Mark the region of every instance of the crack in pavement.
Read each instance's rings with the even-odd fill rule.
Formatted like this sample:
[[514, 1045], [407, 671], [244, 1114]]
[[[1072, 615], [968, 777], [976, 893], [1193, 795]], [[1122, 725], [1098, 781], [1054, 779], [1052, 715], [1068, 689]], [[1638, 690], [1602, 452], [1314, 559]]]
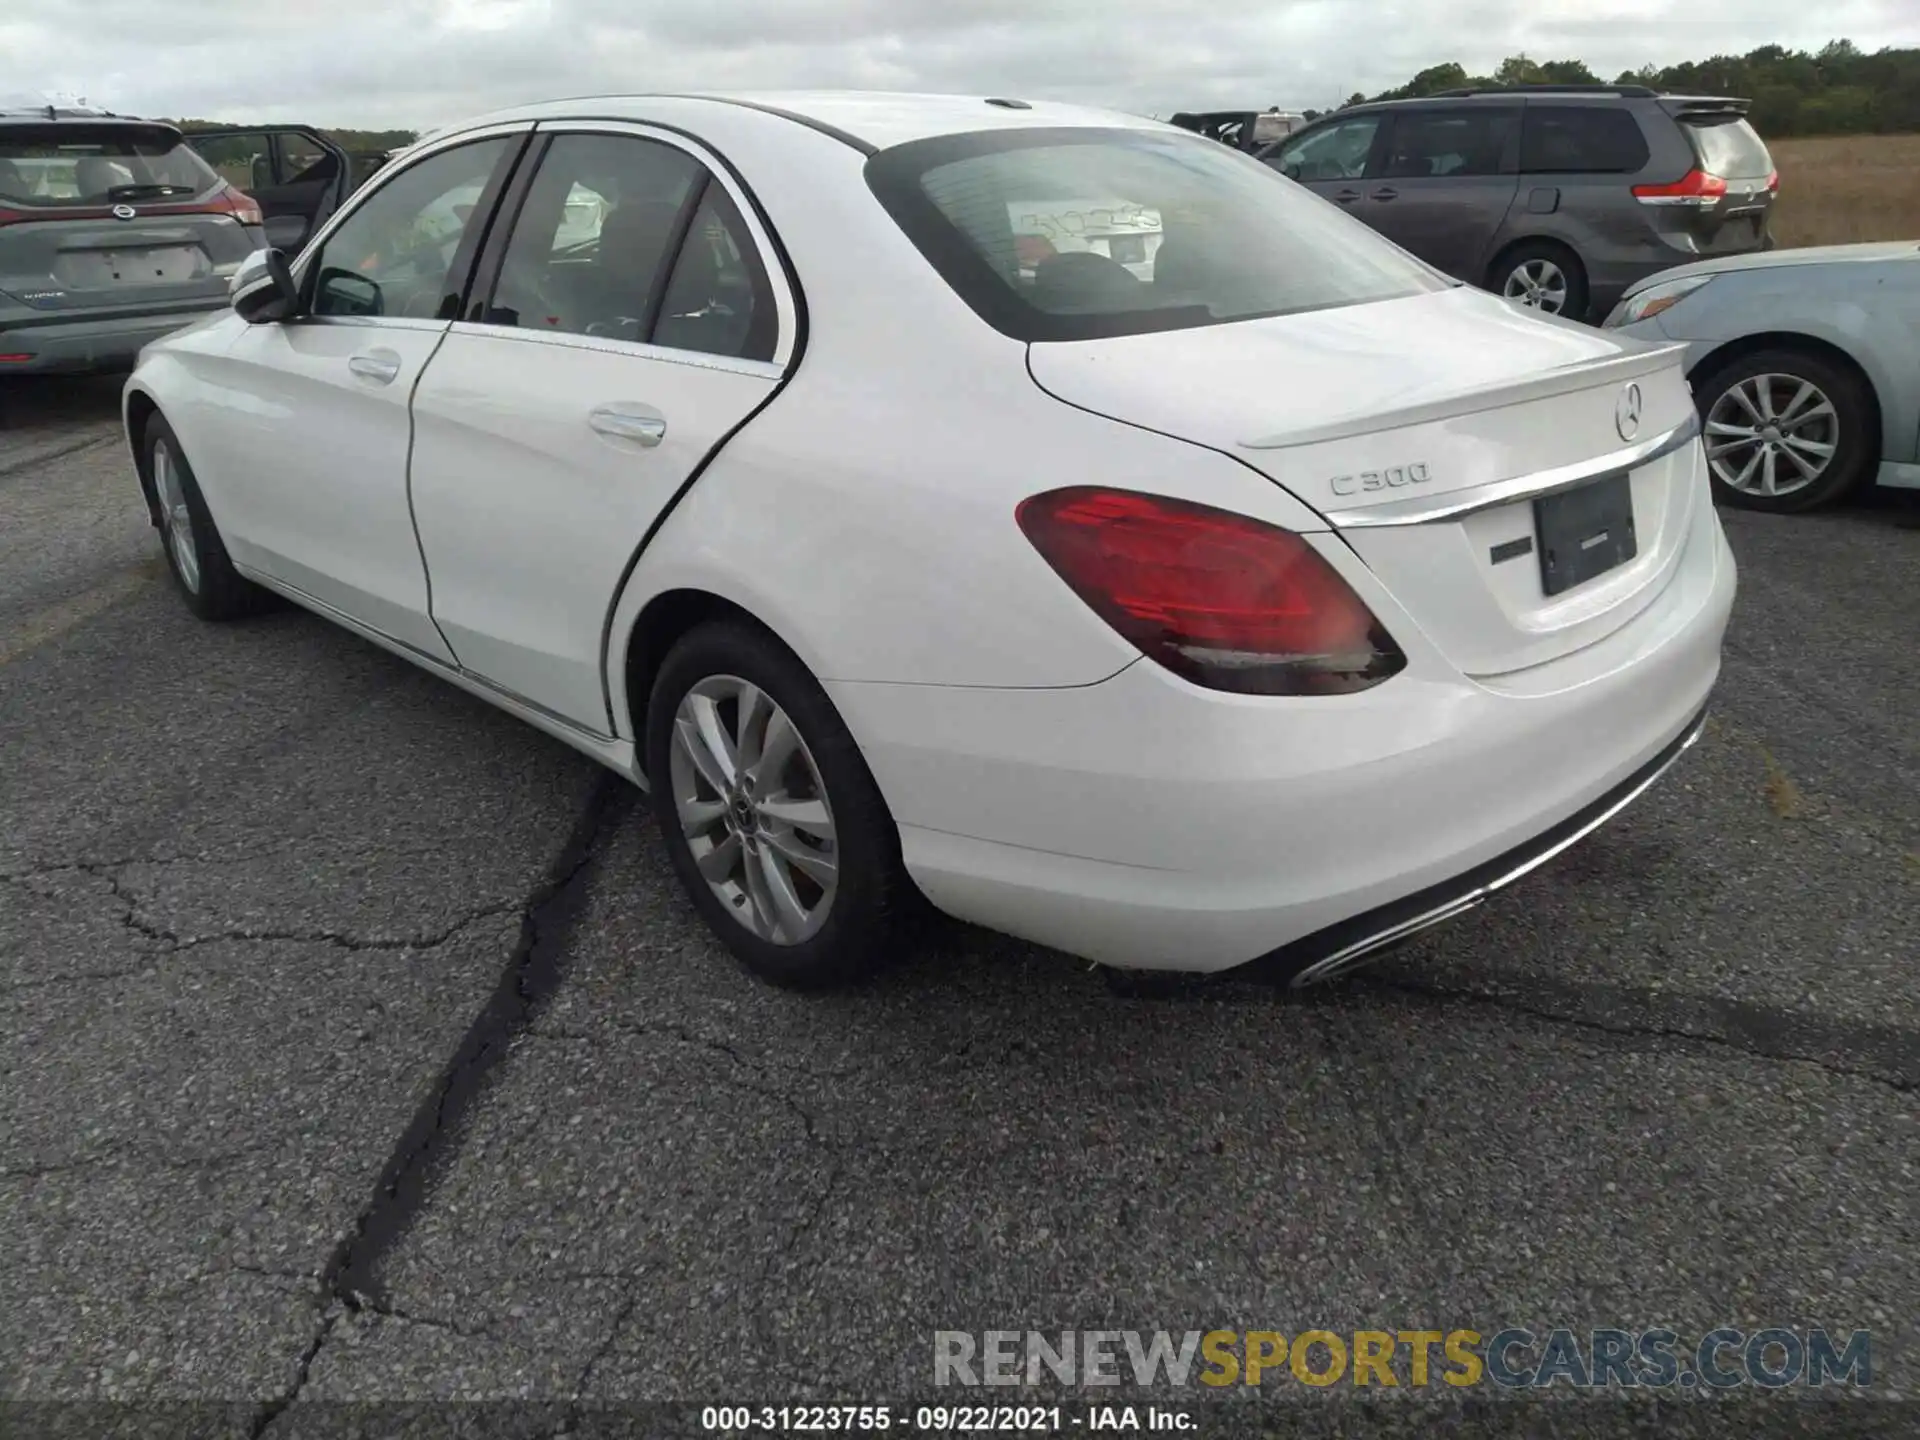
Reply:
[[[69, 862], [30, 872], [0, 874], [0, 882], [25, 883], [31, 879], [59, 873], [84, 874], [107, 883], [110, 898], [122, 908], [121, 925], [144, 941], [156, 942], [158, 949], [141, 948], [141, 955], [163, 958], [220, 942], [280, 942], [330, 945], [350, 953], [430, 950], [445, 945], [477, 922], [526, 910], [525, 902], [500, 902], [478, 907], [438, 930], [407, 935], [363, 935], [350, 931], [234, 926], [201, 933], [184, 934], [143, 917], [140, 897], [127, 887], [118, 872], [132, 865], [155, 863], [143, 860], [107, 863]], [[110, 979], [149, 967], [142, 966], [135, 970], [108, 970], [11, 982], [6, 989], [27, 989], [88, 979]]]
[[33, 1179], [85, 1170], [122, 1162], [132, 1165], [139, 1164], [150, 1170], [183, 1171], [211, 1169], [255, 1156], [281, 1144], [277, 1136], [230, 1152], [188, 1156], [149, 1154], [140, 1150], [124, 1151], [111, 1149], [91, 1155], [0, 1169], [0, 1180]]
[[[819, 1068], [793, 1061], [755, 1058], [744, 1054], [727, 1041], [676, 1023], [635, 1021], [607, 1015], [602, 1022], [611, 1030], [643, 1038], [662, 1038], [722, 1055], [739, 1067], [764, 1077], [785, 1071], [818, 1080], [841, 1080], [853, 1076], [861, 1068], [856, 1062], [840, 1067]], [[589, 1030], [571, 1026], [536, 1024], [528, 1032], [533, 1038], [589, 1044], [603, 1044], [605, 1038]]]
[[493, 990], [392, 1149], [366, 1203], [342, 1236], [319, 1275], [321, 1309], [312, 1339], [296, 1365], [292, 1385], [257, 1408], [249, 1435], [258, 1440], [303, 1391], [316, 1359], [343, 1315], [364, 1312], [415, 1323], [428, 1323], [399, 1311], [381, 1292], [376, 1273], [386, 1254], [408, 1229], [426, 1197], [430, 1181], [456, 1150], [465, 1116], [516, 1037], [526, 1029], [562, 979], [565, 944], [585, 903], [587, 883], [601, 854], [600, 840], [630, 812], [639, 791], [622, 778], [608, 772], [596, 774], [580, 814], [541, 882], [520, 906], [521, 935], [510, 953]]
[[1920, 1086], [1920, 1034], [1894, 1026], [1862, 1021], [1836, 1021], [1744, 1001], [1705, 995], [1684, 995], [1596, 983], [1528, 979], [1528, 996], [1511, 991], [1447, 986], [1408, 978], [1373, 975], [1355, 983], [1440, 1003], [1472, 1003], [1617, 1037], [1674, 1040], [1725, 1049], [1756, 1059], [1807, 1064], [1837, 1076], [1868, 1080], [1904, 1093]]
[[[798, 1120], [808, 1147], [825, 1152], [830, 1158], [819, 1191], [748, 1283], [747, 1294], [765, 1292], [780, 1265], [795, 1253], [823, 1215], [847, 1174], [840, 1147], [822, 1135], [816, 1113], [781, 1086], [770, 1068], [746, 1057], [731, 1044], [678, 1025], [609, 1019], [608, 1026], [620, 1034], [668, 1041], [682, 1047], [720, 1056], [741, 1073], [716, 1076], [719, 1082], [779, 1104]], [[642, 1273], [614, 1272], [568, 1272], [564, 1278], [622, 1281], [631, 1286], [605, 1337], [589, 1357], [576, 1380], [565, 1417], [550, 1437], [571, 1435], [585, 1413], [586, 1390], [597, 1367], [613, 1349], [638, 1304]], [[594, 1046], [606, 1043], [606, 1036], [570, 1028], [541, 1026], [529, 1032], [536, 1039]], [[771, 1355], [775, 1347], [763, 1306], [753, 1308], [751, 1321], [763, 1355]], [[838, 1078], [801, 1069], [794, 1072], [814, 1079]]]
[[259, 1440], [278, 1417], [293, 1404], [308, 1381], [313, 1364], [345, 1311], [344, 1305], [323, 1303], [312, 1334], [296, 1363], [293, 1382], [285, 1393], [263, 1403], [256, 1411], [249, 1429], [249, 1440]]

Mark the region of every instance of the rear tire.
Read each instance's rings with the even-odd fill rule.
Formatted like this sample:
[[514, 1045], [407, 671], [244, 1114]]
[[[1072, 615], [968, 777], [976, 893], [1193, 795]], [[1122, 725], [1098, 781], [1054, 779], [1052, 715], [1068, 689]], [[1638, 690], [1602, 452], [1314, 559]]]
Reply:
[[1703, 425], [1714, 499], [1731, 506], [1775, 513], [1799, 513], [1835, 502], [1855, 488], [1870, 473], [1877, 458], [1877, 411], [1868, 383], [1851, 368], [1815, 351], [1781, 347], [1744, 354], [1695, 378], [1693, 388]]
[[1489, 289], [1528, 308], [1582, 322], [1589, 319], [1590, 294], [1587, 273], [1578, 256], [1568, 247], [1551, 241], [1527, 241], [1510, 248], [1498, 258], [1489, 277]]
[[146, 474], [152, 486], [155, 520], [170, 573], [187, 607], [200, 619], [211, 622], [225, 622], [260, 612], [271, 604], [271, 594], [242, 577], [234, 567], [176, 436], [163, 418], [156, 414], [149, 420], [144, 438]]
[[858, 981], [897, 953], [918, 899], [901, 861], [898, 829], [856, 744], [823, 689], [797, 658], [765, 632], [739, 620], [702, 623], [675, 643], [660, 667], [648, 701], [645, 754], [653, 810], [672, 862], [689, 897], [712, 929], [753, 974], [786, 988], [817, 989]]

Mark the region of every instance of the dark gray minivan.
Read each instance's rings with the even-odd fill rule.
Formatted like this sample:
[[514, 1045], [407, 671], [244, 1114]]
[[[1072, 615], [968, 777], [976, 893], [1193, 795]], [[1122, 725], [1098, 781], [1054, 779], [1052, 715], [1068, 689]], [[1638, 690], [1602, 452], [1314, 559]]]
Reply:
[[1779, 182], [1768, 149], [1746, 120], [1749, 102], [1736, 98], [1664, 95], [1645, 86], [1459, 89], [1417, 99], [1355, 106], [1335, 113], [1261, 152], [1259, 159], [1328, 198], [1438, 269], [1544, 311], [1583, 320], [1603, 317], [1632, 283], [1677, 264], [1768, 247], [1768, 219]]

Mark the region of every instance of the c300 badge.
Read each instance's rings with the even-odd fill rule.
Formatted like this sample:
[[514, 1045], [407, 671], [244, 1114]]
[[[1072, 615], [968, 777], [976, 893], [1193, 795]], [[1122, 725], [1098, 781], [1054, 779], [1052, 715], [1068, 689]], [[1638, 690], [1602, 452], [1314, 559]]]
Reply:
[[1344, 496], [1422, 484], [1431, 480], [1427, 463], [1417, 462], [1378, 471], [1370, 471], [1332, 477], [1331, 488], [1335, 495]]

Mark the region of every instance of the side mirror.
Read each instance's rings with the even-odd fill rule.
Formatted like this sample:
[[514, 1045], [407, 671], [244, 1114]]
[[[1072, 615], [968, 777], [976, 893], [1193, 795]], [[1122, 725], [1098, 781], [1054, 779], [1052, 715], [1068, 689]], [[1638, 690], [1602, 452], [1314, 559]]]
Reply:
[[236, 313], [250, 324], [267, 324], [288, 320], [298, 311], [298, 292], [285, 255], [278, 248], [255, 253], [235, 275], [230, 288], [231, 304]]
[[1296, 161], [1284, 165], [1281, 172], [1285, 177], [1295, 181], [1301, 180], [1303, 173], [1302, 165]]

